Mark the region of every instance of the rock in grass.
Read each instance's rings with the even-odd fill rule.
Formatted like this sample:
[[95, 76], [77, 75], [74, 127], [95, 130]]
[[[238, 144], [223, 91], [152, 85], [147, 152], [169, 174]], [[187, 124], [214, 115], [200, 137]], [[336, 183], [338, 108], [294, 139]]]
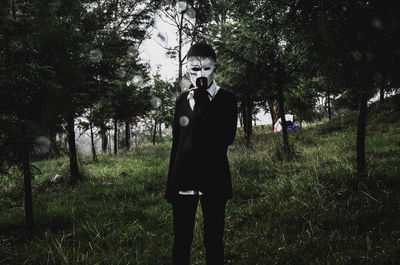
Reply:
[[50, 182], [53, 184], [55, 184], [60, 182], [65, 179], [64, 178], [61, 174], [56, 174], [51, 180]]

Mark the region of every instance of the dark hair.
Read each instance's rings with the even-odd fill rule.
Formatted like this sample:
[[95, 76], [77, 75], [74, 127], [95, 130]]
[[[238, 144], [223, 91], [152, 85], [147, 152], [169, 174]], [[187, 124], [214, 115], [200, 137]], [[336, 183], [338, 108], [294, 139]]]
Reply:
[[190, 57], [211, 57], [215, 62], [216, 60], [216, 54], [212, 46], [204, 42], [199, 42], [201, 43], [197, 43], [192, 46], [191, 47], [188, 52], [187, 55], [188, 59]]

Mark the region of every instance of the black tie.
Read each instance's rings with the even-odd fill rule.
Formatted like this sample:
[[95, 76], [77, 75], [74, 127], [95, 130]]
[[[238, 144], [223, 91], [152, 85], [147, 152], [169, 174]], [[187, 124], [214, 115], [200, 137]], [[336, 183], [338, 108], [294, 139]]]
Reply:
[[213, 98], [210, 92], [207, 91], [207, 93], [211, 102], [212, 98], [213, 100]]

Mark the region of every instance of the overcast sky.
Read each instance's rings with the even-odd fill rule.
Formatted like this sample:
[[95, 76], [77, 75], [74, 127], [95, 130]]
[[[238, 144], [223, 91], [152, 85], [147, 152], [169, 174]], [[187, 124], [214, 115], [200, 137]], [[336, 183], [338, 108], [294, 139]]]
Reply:
[[[176, 30], [177, 29], [165, 22], [156, 15], [155, 20], [154, 27], [150, 29], [151, 33], [151, 38], [144, 40], [140, 48], [141, 56], [144, 60], [147, 60], [150, 64], [151, 70], [151, 74], [155, 73], [158, 67], [160, 67], [160, 73], [163, 80], [174, 81], [178, 76], [178, 65], [177, 58], [173, 59], [166, 57], [166, 49], [161, 46], [177, 46], [177, 40]], [[271, 119], [269, 114], [265, 115], [263, 110], [257, 114], [257, 124], [271, 124]], [[184, 68], [184, 74], [185, 72], [185, 66]]]
[[151, 72], [152, 74], [156, 72], [158, 65], [160, 68], [160, 72], [162, 79], [167, 80], [169, 79], [174, 80], [178, 77], [178, 67], [177, 58], [175, 59], [168, 58], [166, 54], [166, 49], [161, 46], [173, 46], [177, 45], [176, 36], [176, 29], [167, 23], [163, 21], [155, 14], [155, 20], [154, 27], [148, 30], [151, 32], [151, 38], [144, 40], [140, 47], [141, 57], [149, 62], [151, 67]]

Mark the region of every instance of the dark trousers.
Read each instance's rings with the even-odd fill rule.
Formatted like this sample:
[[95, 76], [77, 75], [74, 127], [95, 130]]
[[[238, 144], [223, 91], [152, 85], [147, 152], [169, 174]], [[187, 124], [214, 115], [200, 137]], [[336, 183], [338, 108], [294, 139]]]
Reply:
[[205, 195], [200, 196], [196, 195], [180, 195], [172, 202], [173, 214], [174, 237], [173, 256], [173, 265], [190, 265], [190, 253], [195, 223], [195, 219], [196, 211], [199, 199], [200, 199], [203, 215], [204, 233], [203, 233], [205, 249], [206, 249], [206, 265], [223, 265], [224, 254], [223, 241], [223, 237], [225, 214], [225, 208], [226, 200], [217, 199], [213, 198], [209, 198]]

